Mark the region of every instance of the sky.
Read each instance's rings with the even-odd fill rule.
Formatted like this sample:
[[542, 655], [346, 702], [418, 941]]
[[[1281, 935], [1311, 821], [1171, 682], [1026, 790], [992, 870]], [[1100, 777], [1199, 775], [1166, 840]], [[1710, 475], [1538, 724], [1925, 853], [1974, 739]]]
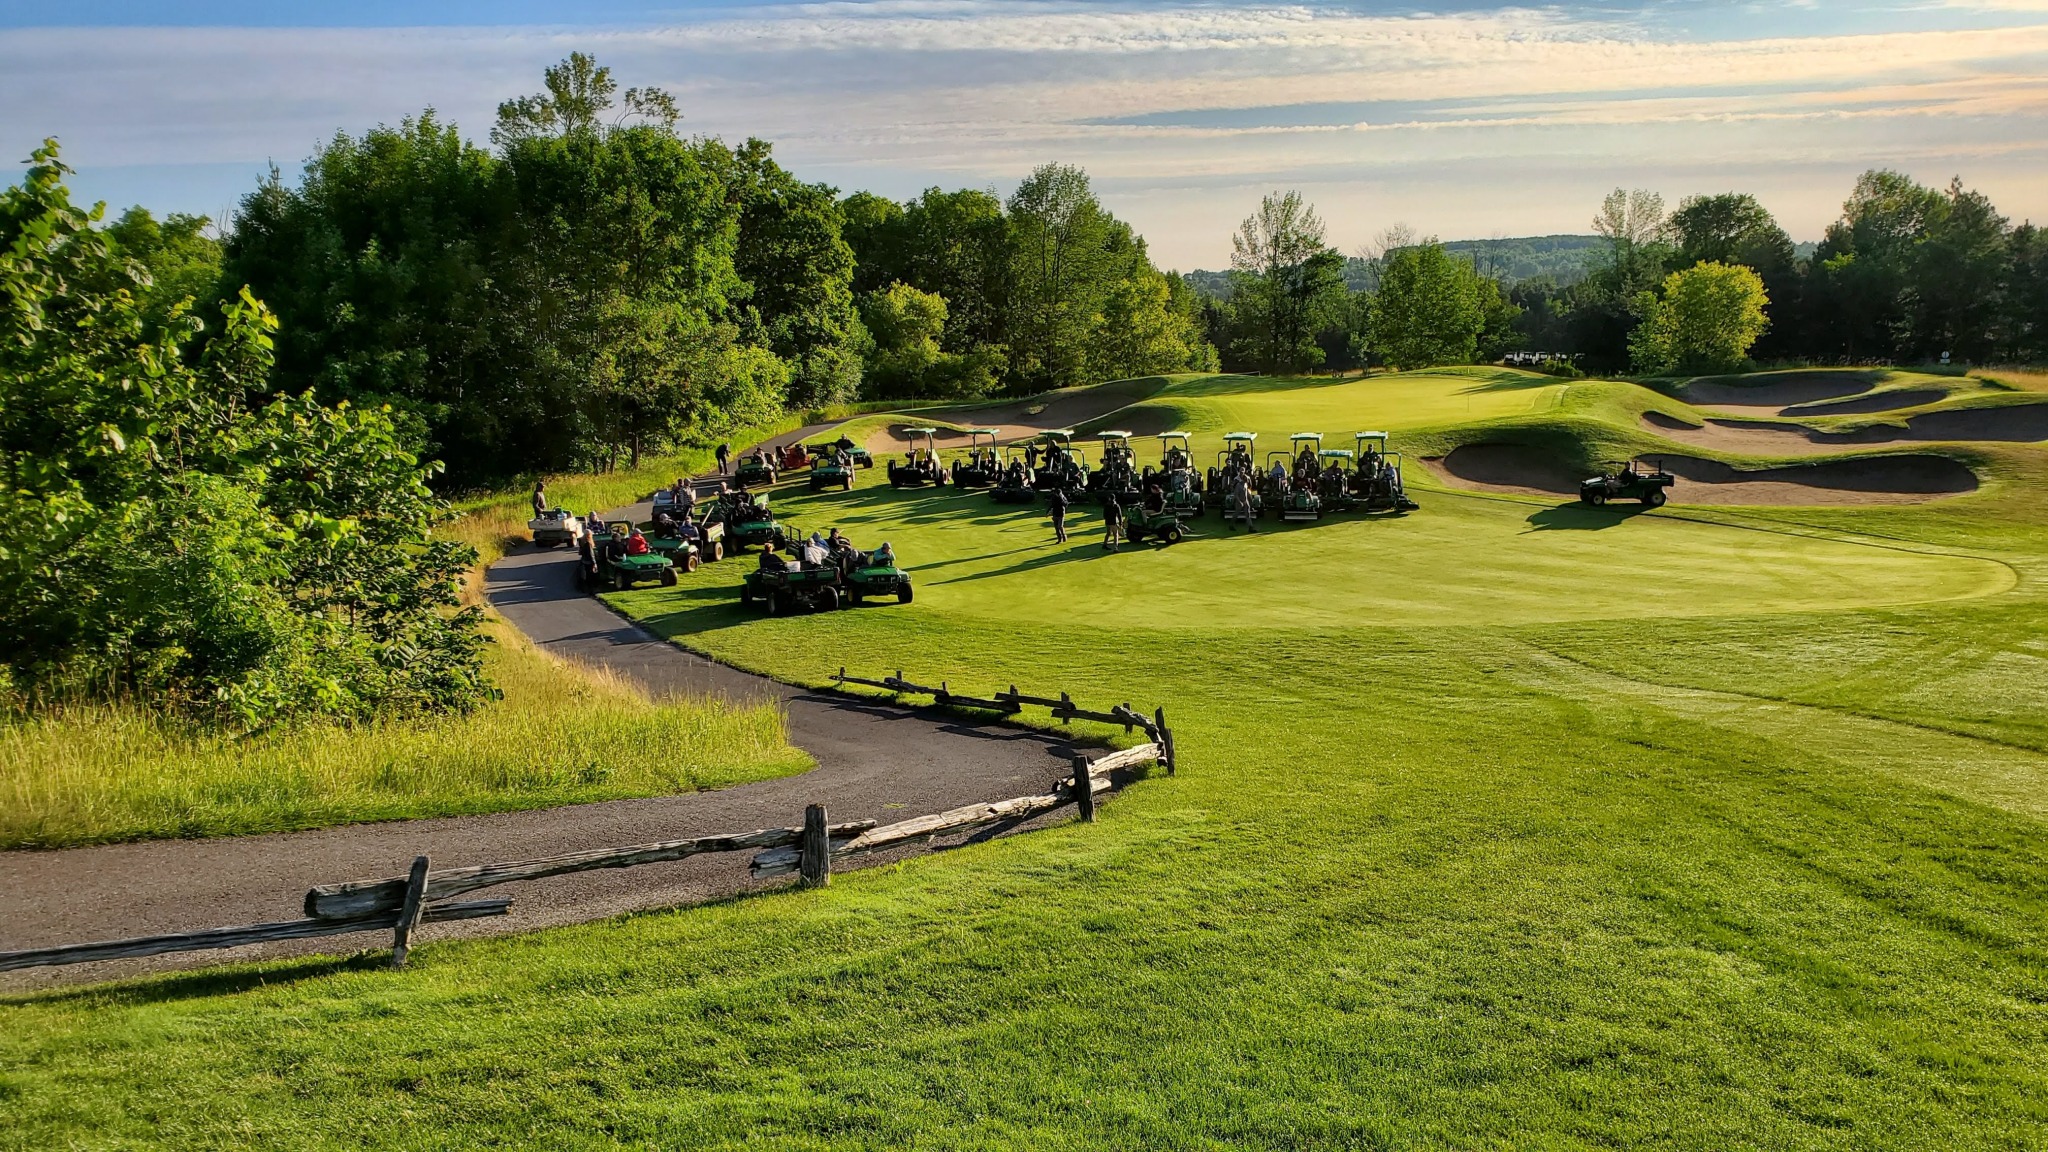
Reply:
[[1855, 3], [1671, 0], [1521, 6], [1454, 0], [1423, 7], [1369, 0], [1326, 4], [1189, 3], [1182, 0], [848, 0], [800, 5], [621, 0], [587, 2], [335, 0], [8, 0], [0, 6], [0, 151], [20, 161], [46, 136], [59, 137], [78, 197], [223, 217], [274, 163], [290, 180], [325, 139], [433, 109], [484, 143], [499, 100], [539, 90], [541, 69], [578, 50], [593, 54], [624, 86], [663, 86], [679, 99], [685, 132], [773, 141], [778, 160], [806, 179], [903, 198], [931, 185], [1009, 190], [1035, 165], [1054, 160], [1084, 167], [1105, 203], [1144, 234], [1164, 267], [1224, 267], [1231, 232], [1269, 190], [1304, 191], [1347, 253], [1396, 223], [1450, 240], [1585, 231], [1603, 193], [1615, 187], [1651, 188], [1675, 206], [1687, 194], [1752, 191], [1797, 239], [1818, 239], [1861, 170], [1891, 166], [1937, 186], [1958, 175], [2013, 218], [2048, 223], [2048, 0], [1867, 0]]

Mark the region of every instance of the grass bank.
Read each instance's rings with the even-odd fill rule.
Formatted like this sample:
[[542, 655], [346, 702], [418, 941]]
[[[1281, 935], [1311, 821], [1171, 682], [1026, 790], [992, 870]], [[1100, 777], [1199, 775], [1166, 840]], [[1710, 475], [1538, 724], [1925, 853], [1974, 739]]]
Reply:
[[138, 839], [243, 835], [381, 820], [517, 810], [723, 787], [804, 770], [810, 760], [787, 744], [780, 711], [768, 706], [740, 707], [716, 701], [651, 702], [623, 682], [543, 655], [500, 624], [492, 626], [500, 641], [489, 648], [489, 671], [505, 698], [466, 717], [351, 727], [316, 726], [240, 739], [194, 730], [137, 707], [91, 705], [13, 720], [0, 727], [0, 848], [48, 848]]

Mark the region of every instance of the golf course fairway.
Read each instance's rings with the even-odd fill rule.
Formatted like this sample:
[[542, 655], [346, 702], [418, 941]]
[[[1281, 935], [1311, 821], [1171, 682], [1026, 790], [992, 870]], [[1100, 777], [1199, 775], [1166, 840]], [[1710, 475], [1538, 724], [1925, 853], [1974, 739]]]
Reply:
[[338, 1148], [448, 1146], [959, 1149], [1635, 1148], [2003, 1149], [2048, 1147], [2048, 519], [2048, 452], [2035, 443], [1922, 443], [1981, 477], [1980, 489], [1908, 506], [1580, 507], [1574, 500], [1446, 490], [1416, 459], [1466, 443], [1516, 442], [1571, 462], [1660, 445], [1640, 415], [1683, 390], [1477, 370], [1351, 380], [1176, 379], [1098, 427], [1189, 424], [1206, 465], [1223, 430], [1259, 431], [1261, 452], [1295, 432], [1393, 431], [1418, 511], [1230, 532], [1211, 514], [1185, 543], [1104, 552], [1093, 505], [1076, 504], [1070, 544], [1054, 545], [1044, 512], [948, 489], [890, 490], [878, 461], [851, 492], [809, 495], [799, 475], [771, 491], [775, 512], [803, 532], [839, 527], [864, 549], [888, 541], [915, 581], [915, 601], [775, 618], [736, 603], [747, 557], [603, 600], [684, 646], [800, 684], [892, 673], [978, 695], [1001, 687], [1167, 711], [1180, 766], [1123, 788], [1091, 824], [1071, 823], [836, 876], [830, 888], [777, 892], [509, 938], [428, 943], [402, 974], [351, 961], [289, 961], [0, 1000], [0, 1147], [125, 1146]]

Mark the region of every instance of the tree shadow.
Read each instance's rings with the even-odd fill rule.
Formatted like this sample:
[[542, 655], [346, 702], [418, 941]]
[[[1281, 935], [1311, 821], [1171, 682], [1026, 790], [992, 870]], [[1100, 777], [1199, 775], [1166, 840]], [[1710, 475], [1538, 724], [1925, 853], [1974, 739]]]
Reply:
[[390, 952], [376, 948], [343, 956], [321, 955], [226, 968], [205, 968], [191, 971], [133, 977], [110, 983], [89, 984], [10, 994], [0, 998], [0, 1003], [19, 1005], [81, 1005], [93, 1007], [131, 1007], [237, 994], [269, 987], [285, 986], [347, 972], [389, 970]]

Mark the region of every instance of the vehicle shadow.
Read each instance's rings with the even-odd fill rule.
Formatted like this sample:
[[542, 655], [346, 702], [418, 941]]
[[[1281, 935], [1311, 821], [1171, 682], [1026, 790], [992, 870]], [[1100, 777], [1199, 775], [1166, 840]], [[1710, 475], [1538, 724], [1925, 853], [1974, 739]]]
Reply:
[[1531, 531], [1568, 530], [1599, 530], [1613, 527], [1651, 510], [1639, 504], [1610, 505], [1595, 507], [1578, 501], [1540, 510], [1527, 518]]

